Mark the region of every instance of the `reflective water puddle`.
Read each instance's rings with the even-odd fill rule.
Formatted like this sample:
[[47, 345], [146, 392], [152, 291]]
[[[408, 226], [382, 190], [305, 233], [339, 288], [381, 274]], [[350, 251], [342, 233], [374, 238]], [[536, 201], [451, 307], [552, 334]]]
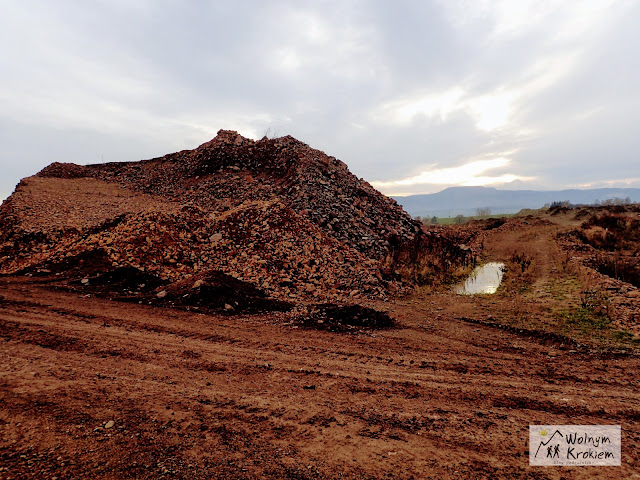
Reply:
[[503, 271], [504, 263], [498, 262], [491, 262], [475, 268], [469, 277], [463, 284], [457, 285], [454, 289], [455, 293], [467, 295], [478, 294], [491, 294], [495, 293], [500, 285], [503, 275]]

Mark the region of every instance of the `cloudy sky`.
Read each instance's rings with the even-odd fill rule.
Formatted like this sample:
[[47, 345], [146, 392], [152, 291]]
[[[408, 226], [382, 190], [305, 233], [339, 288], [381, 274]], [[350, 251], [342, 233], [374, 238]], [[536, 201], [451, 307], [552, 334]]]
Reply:
[[9, 195], [21, 177], [32, 175], [53, 161], [89, 163], [146, 159], [197, 146], [211, 139], [220, 128], [237, 130], [250, 138], [289, 134], [346, 162], [353, 172], [387, 194], [432, 193], [453, 185], [486, 185], [501, 188], [550, 189], [640, 185], [640, 1], [566, 0], [267, 1], [89, 0], [0, 0], [0, 169], [0, 199]]

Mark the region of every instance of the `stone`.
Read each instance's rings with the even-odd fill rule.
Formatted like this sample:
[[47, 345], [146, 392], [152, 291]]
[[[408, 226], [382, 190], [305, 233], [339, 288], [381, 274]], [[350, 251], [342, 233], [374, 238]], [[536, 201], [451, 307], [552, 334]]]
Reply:
[[104, 427], [105, 429], [109, 429], [113, 427], [115, 424], [116, 423], [112, 420], [111, 420], [107, 422]]
[[167, 296], [167, 291], [165, 290], [159, 291], [156, 295], [157, 298], [161, 299]]

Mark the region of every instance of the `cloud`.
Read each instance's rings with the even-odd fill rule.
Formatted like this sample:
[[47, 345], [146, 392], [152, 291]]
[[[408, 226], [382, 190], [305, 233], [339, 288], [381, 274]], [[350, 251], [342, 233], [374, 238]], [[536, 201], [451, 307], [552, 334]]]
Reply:
[[[345, 17], [350, 18], [353, 14], [348, 5], [337, 8], [337, 12], [344, 16], [327, 15], [326, 12], [300, 8], [284, 12], [280, 17], [276, 28], [270, 30], [270, 38], [266, 40], [266, 57], [265, 68], [283, 76], [302, 78], [313, 72], [351, 82], [369, 78], [375, 74], [376, 64], [376, 54], [372, 47], [372, 30], [366, 26], [345, 22]], [[362, 68], [364, 64], [369, 68]]]
[[[345, 2], [299, 2], [291, 0], [226, 2], [204, 1], [101, 1], [89, 4], [60, 0], [54, 4], [40, 0], [4, 2], [0, 24], [0, 42], [9, 46], [0, 58], [0, 166], [9, 174], [0, 179], [0, 190], [11, 191], [18, 179], [12, 165], [19, 157], [21, 174], [34, 173], [56, 159], [86, 164], [107, 155], [109, 161], [136, 160], [196, 146], [210, 139], [219, 128], [231, 128], [256, 139], [269, 129], [294, 136], [345, 161], [356, 174], [380, 183], [416, 178], [424, 171], [436, 172], [504, 156], [510, 164], [475, 174], [473, 182], [520, 182], [524, 185], [561, 186], [638, 178], [640, 104], [637, 93], [640, 65], [632, 47], [640, 42], [640, 4], [632, 1], [586, 0], [581, 2], [488, 0], [410, 0], [397, 4], [380, 0]], [[403, 189], [437, 188], [439, 184], [414, 183]], [[460, 172], [455, 181], [464, 182], [466, 177]]]
[[390, 192], [394, 195], [401, 195], [405, 192], [415, 191], [415, 187], [430, 187], [435, 185], [444, 186], [460, 185], [465, 186], [483, 186], [509, 183], [517, 180], [526, 181], [534, 179], [520, 176], [510, 173], [502, 173], [494, 176], [484, 175], [488, 171], [510, 166], [511, 160], [502, 156], [492, 158], [472, 161], [455, 167], [437, 168], [431, 166], [414, 176], [397, 180], [382, 182], [378, 181], [370, 182], [374, 187], [384, 192]]
[[[525, 32], [540, 29], [542, 25], [552, 40], [574, 38], [584, 34], [602, 22], [603, 18], [611, 14], [612, 9], [623, 8], [631, 2], [611, 0], [584, 0], [578, 3], [571, 4], [561, 0], [520, 0], [516, 2], [509, 0], [478, 0], [471, 2], [464, 0], [439, 0], [451, 24], [462, 30], [468, 29], [476, 23], [481, 22], [491, 25], [486, 36], [487, 41], [501, 41], [506, 37], [522, 36]], [[548, 27], [560, 24], [565, 28], [556, 30]]]
[[443, 123], [454, 113], [462, 112], [470, 116], [478, 129], [489, 132], [505, 126], [508, 122], [514, 97], [514, 93], [507, 93], [495, 92], [471, 98], [464, 89], [458, 86], [442, 92], [387, 102], [373, 112], [372, 117], [377, 122], [389, 122], [401, 125], [406, 125], [422, 118]]

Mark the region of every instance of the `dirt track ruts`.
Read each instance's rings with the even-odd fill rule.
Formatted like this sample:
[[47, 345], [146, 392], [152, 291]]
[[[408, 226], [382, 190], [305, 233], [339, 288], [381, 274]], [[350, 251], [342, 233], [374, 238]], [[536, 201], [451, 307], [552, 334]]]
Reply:
[[[606, 356], [577, 352], [500, 329], [459, 320], [437, 305], [446, 305], [445, 297], [395, 303], [391, 310], [403, 327], [399, 329], [360, 335], [347, 335], [296, 328], [273, 316], [222, 317], [115, 302], [51, 290], [30, 278], [0, 278], [0, 478], [294, 478], [639, 478], [640, 410], [638, 355]], [[528, 424], [622, 424], [623, 433], [623, 467], [528, 467]], [[103, 428], [110, 419], [115, 422], [112, 428]]]

